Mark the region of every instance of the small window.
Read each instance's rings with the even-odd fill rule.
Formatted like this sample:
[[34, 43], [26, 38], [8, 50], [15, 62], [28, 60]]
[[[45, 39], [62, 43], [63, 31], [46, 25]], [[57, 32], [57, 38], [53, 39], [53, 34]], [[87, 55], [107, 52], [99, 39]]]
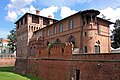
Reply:
[[83, 36], [86, 37], [87, 36], [87, 32], [83, 32]]
[[61, 28], [59, 30], [61, 31], [59, 32], [63, 32], [63, 25], [61, 23], [59, 28]]
[[70, 20], [69, 25], [70, 29], [73, 29], [73, 20]]
[[36, 23], [39, 24], [39, 17], [37, 16], [32, 16], [32, 23]]
[[54, 34], [56, 34], [56, 25], [54, 28]]
[[27, 15], [25, 18], [25, 25], [27, 22]]
[[50, 30], [48, 28], [47, 32], [47, 36], [50, 36]]
[[83, 51], [83, 53], [87, 53], [88, 51], [87, 50], [87, 46], [84, 46]]
[[50, 43], [49, 40], [48, 42], [47, 40], [47, 47]]
[[21, 52], [21, 54], [23, 54], [22, 49], [20, 50]]
[[23, 18], [21, 21], [21, 25], [23, 25]]
[[75, 76], [76, 79], [74, 80], [80, 80], [80, 70], [78, 69], [76, 69], [76, 78]]
[[95, 51], [95, 53], [99, 54], [100, 52], [100, 46], [99, 45], [95, 45], [94, 47]]

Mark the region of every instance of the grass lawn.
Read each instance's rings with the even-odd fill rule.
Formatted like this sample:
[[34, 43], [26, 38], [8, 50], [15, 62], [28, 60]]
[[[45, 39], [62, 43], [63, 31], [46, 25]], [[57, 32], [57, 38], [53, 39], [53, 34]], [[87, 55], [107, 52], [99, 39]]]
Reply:
[[27, 75], [23, 75], [15, 73], [11, 70], [13, 70], [13, 67], [0, 67], [0, 80], [41, 80], [41, 79]]

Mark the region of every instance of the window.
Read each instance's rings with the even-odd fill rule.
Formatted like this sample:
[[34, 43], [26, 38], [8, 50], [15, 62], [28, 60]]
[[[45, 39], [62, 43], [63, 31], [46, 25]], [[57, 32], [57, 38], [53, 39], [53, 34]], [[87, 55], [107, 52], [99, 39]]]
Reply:
[[69, 42], [73, 44], [75, 47], [75, 40], [73, 36], [71, 35], [69, 39]]
[[21, 21], [21, 25], [23, 25], [23, 18]]
[[84, 46], [83, 51], [83, 53], [87, 53], [88, 51], [87, 50], [87, 46]]
[[22, 49], [20, 49], [21, 54], [23, 54]]
[[95, 45], [94, 47], [95, 49], [95, 53], [100, 53], [100, 46], [99, 45]]
[[48, 42], [47, 40], [47, 47], [50, 43], [49, 40]]
[[49, 25], [49, 19], [45, 18], [43, 18], [43, 25]]
[[99, 24], [97, 24], [97, 31], [99, 35], [101, 32], [101, 30]]
[[74, 80], [80, 80], [80, 70], [78, 69], [76, 69], [76, 78], [75, 76], [76, 79]]
[[83, 32], [83, 36], [86, 37], [87, 36], [87, 32]]
[[39, 24], [39, 17], [37, 16], [32, 16], [32, 23], [36, 23]]
[[50, 36], [50, 30], [48, 28], [47, 32], [47, 36]]
[[100, 41], [99, 40], [95, 42], [97, 43], [94, 44], [94, 49], [95, 53], [100, 53]]
[[54, 34], [56, 34], [56, 25], [54, 28]]
[[70, 20], [69, 25], [70, 29], [73, 29], [73, 20]]
[[25, 18], [25, 25], [27, 22], [27, 15]]
[[30, 47], [30, 55], [32, 55], [32, 47]]
[[59, 28], [61, 28], [59, 30], [61, 31], [59, 32], [63, 32], [63, 25], [61, 23]]

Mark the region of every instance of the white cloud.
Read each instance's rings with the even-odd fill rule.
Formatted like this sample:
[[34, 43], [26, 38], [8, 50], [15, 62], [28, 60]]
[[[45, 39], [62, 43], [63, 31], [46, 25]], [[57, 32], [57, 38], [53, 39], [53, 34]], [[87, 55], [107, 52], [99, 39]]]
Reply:
[[51, 6], [47, 8], [43, 8], [40, 12], [40, 15], [43, 16], [48, 17], [48, 15], [49, 15], [53, 16], [51, 17], [54, 18], [54, 13], [58, 11], [58, 7], [54, 6]]
[[100, 10], [101, 14], [98, 16], [102, 17], [101, 16], [103, 13], [106, 17], [106, 19], [110, 19], [110, 21], [115, 22], [117, 20], [115, 19], [120, 19], [120, 8], [112, 9], [114, 8], [107, 7], [106, 9]]
[[68, 7], [62, 7], [61, 10], [61, 14], [60, 14], [62, 18], [64, 18], [76, 13], [78, 11], [72, 10]]
[[[32, 5], [30, 5], [32, 2], [35, 2], [36, 0], [10, 0], [10, 3], [6, 6], [6, 8], [8, 12], [7, 12], [7, 16], [5, 18], [8, 21], [15, 21], [17, 19], [17, 16], [22, 15], [27, 12], [35, 13], [35, 8]], [[30, 5], [30, 6], [29, 5]]]
[[35, 0], [12, 0], [9, 2], [11, 3], [7, 5], [7, 9], [10, 10], [16, 9], [20, 9], [26, 6], [26, 5], [30, 5], [31, 3], [37, 1]]
[[31, 5], [28, 7], [22, 8], [18, 10], [8, 10], [7, 16], [4, 18], [8, 21], [12, 21], [12, 22], [16, 20], [19, 15], [22, 15], [26, 13], [26, 12], [35, 13], [35, 9], [36, 10], [34, 6], [32, 5]]
[[8, 13], [6, 17], [4, 18], [8, 21], [12, 21], [16, 20], [17, 16], [17, 14], [13, 11], [8, 11]]
[[22, 15], [26, 13], [27, 12], [31, 13], [35, 13], [36, 10], [34, 6], [32, 5], [30, 5], [30, 7], [23, 8], [15, 12], [19, 15]]
[[[114, 8], [108, 7], [102, 10], [100, 10], [101, 14], [97, 17], [102, 17], [102, 13], [105, 17], [106, 16], [105, 20], [106, 19], [110, 19], [110, 21], [114, 22], [118, 19], [120, 19], [120, 8], [112, 9]], [[110, 30], [113, 31], [114, 27], [113, 26], [115, 25], [111, 24], [113, 25], [110, 25]], [[111, 32], [110, 34], [112, 34]]]

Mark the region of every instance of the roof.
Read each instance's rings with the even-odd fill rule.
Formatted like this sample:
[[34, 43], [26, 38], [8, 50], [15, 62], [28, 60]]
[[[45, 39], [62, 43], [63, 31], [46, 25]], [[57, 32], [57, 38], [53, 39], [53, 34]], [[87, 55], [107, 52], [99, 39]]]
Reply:
[[108, 20], [98, 17], [96, 18], [104, 21], [110, 24], [114, 24], [114, 23]]
[[5, 42], [9, 42], [9, 40], [7, 39], [3, 39], [2, 42], [4, 43]]
[[15, 24], [19, 21], [24, 17], [29, 14], [30, 15], [32, 15], [44, 18], [50, 19], [55, 21], [59, 21], [58, 20], [46, 17], [34, 14], [30, 13], [26, 13], [16, 21]]

